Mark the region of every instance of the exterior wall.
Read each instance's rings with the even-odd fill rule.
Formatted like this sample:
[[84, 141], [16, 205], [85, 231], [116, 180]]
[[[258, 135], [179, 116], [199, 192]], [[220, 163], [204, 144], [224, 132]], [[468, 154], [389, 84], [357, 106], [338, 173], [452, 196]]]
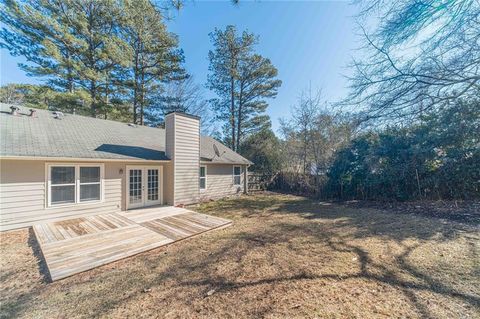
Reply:
[[122, 205], [122, 195], [124, 186], [122, 182], [122, 176], [118, 173], [123, 164], [115, 164], [105, 163], [104, 168], [104, 198], [103, 202], [79, 204], [66, 207], [46, 207], [47, 190], [46, 181], [46, 161], [0, 160], [0, 207], [1, 211], [0, 222], [0, 230], [6, 230], [20, 228], [30, 226], [35, 223], [47, 220], [56, 220], [83, 215], [107, 213], [115, 212], [120, 210]]
[[199, 200], [199, 176], [200, 146], [200, 127], [199, 118], [187, 115], [176, 113], [171, 113], [166, 116], [166, 153], [173, 163], [173, 188], [174, 192], [173, 197], [174, 198], [173, 205], [197, 203]]
[[206, 164], [207, 170], [207, 186], [205, 190], [200, 191], [201, 200], [217, 199], [228, 196], [236, 195], [242, 193], [244, 189], [244, 175], [245, 165], [241, 165], [242, 167], [241, 181], [240, 185], [233, 185], [233, 165], [229, 164]]
[[[46, 207], [47, 190], [46, 181], [46, 163], [56, 163], [52, 161], [0, 160], [0, 230], [8, 230], [30, 226], [39, 222], [58, 220], [82, 216], [115, 212], [126, 209], [127, 191], [126, 192], [127, 165], [136, 165], [149, 166], [144, 163], [104, 162], [104, 201], [95, 203], [75, 204], [70, 206], [60, 207]], [[163, 199], [166, 204], [172, 200], [172, 191], [167, 189], [170, 185], [168, 180], [172, 173], [172, 168], [167, 164], [153, 164], [157, 166], [163, 166]], [[73, 162], [69, 163], [82, 164], [82, 162]]]
[[174, 168], [173, 163], [168, 163], [164, 165], [163, 190], [163, 196], [164, 204], [169, 205], [174, 205]]

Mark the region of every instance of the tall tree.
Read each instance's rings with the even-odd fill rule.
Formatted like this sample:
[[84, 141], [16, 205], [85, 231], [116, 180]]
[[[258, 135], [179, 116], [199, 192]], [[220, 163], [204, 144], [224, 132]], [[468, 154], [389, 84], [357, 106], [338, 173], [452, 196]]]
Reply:
[[277, 71], [268, 59], [254, 53], [254, 46], [258, 41], [255, 35], [245, 31], [239, 36], [235, 27], [230, 25], [224, 30], [215, 29], [210, 35], [214, 48], [209, 53], [210, 66], [207, 86], [217, 94], [218, 98], [211, 100], [218, 119], [224, 121], [225, 142], [234, 150], [238, 150], [240, 141], [245, 133], [256, 128], [267, 127], [270, 119], [264, 114], [267, 105], [264, 99], [275, 97], [281, 81], [275, 79]]
[[109, 106], [109, 95], [111, 91], [112, 73], [115, 67], [125, 62], [126, 45], [118, 36], [119, 1], [110, 0], [75, 0], [55, 1], [41, 0], [27, 1], [7, 0], [2, 8], [1, 20], [8, 28], [3, 28], [0, 34], [2, 40], [1, 46], [8, 49], [13, 55], [20, 55], [25, 56], [30, 65], [21, 65], [32, 76], [47, 76], [52, 87], [73, 93], [76, 84], [89, 93], [88, 102], [91, 116], [97, 116], [102, 111]]
[[2, 40], [1, 45], [9, 50], [12, 54], [25, 56], [30, 64], [21, 66], [33, 76], [47, 76], [49, 85], [54, 89], [76, 96], [78, 92], [88, 92], [88, 96], [82, 94], [80, 104], [75, 102], [80, 99], [70, 98], [78, 108], [85, 106], [89, 108], [91, 116], [111, 114], [116, 118], [124, 119], [126, 102], [130, 99], [132, 104], [133, 123], [143, 124], [144, 109], [152, 103], [151, 95], [160, 90], [163, 81], [184, 76], [181, 66], [184, 54], [178, 48], [178, 39], [166, 30], [159, 10], [148, 0], [135, 1], [129, 0], [70, 0], [60, 1], [38, 0], [31, 1], [7, 0], [2, 6], [1, 19], [8, 28], [3, 28], [0, 34]]
[[476, 0], [404, 0], [396, 1], [374, 0], [359, 0], [362, 10], [359, 17], [360, 25], [367, 25], [371, 16], [379, 17], [376, 28], [370, 32], [365, 26], [361, 28], [365, 41], [365, 58], [354, 61], [352, 65], [355, 71], [350, 83], [351, 93], [345, 102], [363, 110], [367, 119], [372, 118], [403, 120], [408, 116], [416, 119], [430, 109], [434, 109], [446, 103], [454, 106], [458, 97], [468, 98], [475, 97], [480, 87], [480, 19], [480, 2]]
[[78, 73], [78, 82], [90, 95], [90, 106], [92, 116], [96, 116], [100, 110], [105, 113], [110, 104], [109, 97], [112, 91], [111, 86], [114, 77], [112, 73], [118, 65], [128, 65], [125, 53], [129, 51], [126, 44], [118, 35], [119, 30], [117, 21], [120, 15], [121, 9], [119, 3], [113, 0], [70, 0], [65, 2], [65, 6], [63, 18], [68, 21], [67, 28], [72, 31], [68, 35], [72, 39], [70, 44], [74, 57], [74, 68]]
[[237, 94], [236, 87], [236, 82], [238, 79], [238, 69], [240, 61], [246, 57], [251, 52], [256, 41], [256, 37], [252, 34], [244, 31], [241, 36], [237, 35], [236, 26], [228, 25], [224, 31], [217, 29], [209, 35], [214, 46], [214, 50], [209, 51], [209, 57], [210, 63], [207, 87], [214, 91], [220, 97], [212, 101], [213, 106], [217, 114], [217, 119], [226, 121], [226, 127], [231, 133], [227, 143], [232, 149], [236, 150], [236, 111], [235, 98]]
[[6, 0], [0, 6], [0, 19], [8, 28], [3, 27], [0, 33], [0, 47], [5, 48], [14, 56], [24, 56], [29, 64], [20, 64], [18, 65], [32, 76], [44, 76], [48, 78], [50, 84], [64, 90], [72, 92], [74, 88], [73, 75], [73, 67], [71, 63], [72, 53], [67, 42], [69, 38], [65, 35], [70, 31], [63, 27], [64, 22], [62, 18], [64, 5], [59, 3], [37, 0], [28, 2], [15, 0]]
[[277, 78], [278, 72], [269, 59], [263, 57], [257, 54], [253, 54], [241, 60], [239, 64], [238, 80], [237, 119], [236, 146], [240, 146], [244, 136], [252, 133], [270, 128], [271, 124], [270, 117], [264, 114], [268, 106], [265, 98], [275, 98], [282, 82]]
[[161, 12], [148, 0], [133, 1], [127, 0], [124, 4], [121, 32], [129, 46], [131, 63], [126, 75], [125, 85], [132, 91], [133, 117], [133, 122], [144, 125], [145, 109], [151, 105], [155, 94], [162, 89], [161, 83], [167, 81], [177, 81], [186, 77], [181, 65], [184, 59], [182, 51], [178, 49], [178, 40], [176, 36], [168, 32], [162, 18]]

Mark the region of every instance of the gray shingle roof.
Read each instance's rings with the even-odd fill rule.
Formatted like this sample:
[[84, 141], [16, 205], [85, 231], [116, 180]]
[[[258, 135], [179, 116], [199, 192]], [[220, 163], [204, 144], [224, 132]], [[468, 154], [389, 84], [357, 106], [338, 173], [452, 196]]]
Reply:
[[[144, 160], [169, 160], [165, 154], [165, 129], [140, 126], [131, 126], [124, 123], [70, 114], [65, 114], [62, 119], [55, 119], [51, 112], [46, 110], [37, 110], [35, 119], [26, 115], [29, 113], [28, 108], [20, 107], [20, 115], [14, 117], [10, 113], [10, 105], [0, 103], [0, 156], [51, 157], [64, 158], [107, 159]], [[218, 163], [250, 164], [252, 163], [211, 137], [201, 136], [200, 142], [201, 146], [200, 151], [201, 160]], [[221, 153], [220, 157], [216, 156], [212, 144], [216, 144]]]

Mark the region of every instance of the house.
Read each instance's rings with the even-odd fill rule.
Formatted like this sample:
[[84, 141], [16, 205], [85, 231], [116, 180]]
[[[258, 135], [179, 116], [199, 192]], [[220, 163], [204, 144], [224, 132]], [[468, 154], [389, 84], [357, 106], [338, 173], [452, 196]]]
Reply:
[[168, 114], [165, 121], [165, 129], [147, 127], [45, 110], [37, 110], [0, 104], [0, 230], [8, 230], [30, 226], [36, 223], [89, 215], [122, 211], [153, 205], [171, 205], [178, 206], [196, 203], [208, 199], [215, 199], [247, 191], [247, 169], [251, 162], [212, 138], [200, 134], [200, 117], [176, 112]]

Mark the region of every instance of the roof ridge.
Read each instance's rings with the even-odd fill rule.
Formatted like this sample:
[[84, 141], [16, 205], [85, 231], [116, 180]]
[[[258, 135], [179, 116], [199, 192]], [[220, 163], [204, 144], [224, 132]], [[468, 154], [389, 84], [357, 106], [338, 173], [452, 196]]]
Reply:
[[[117, 124], [124, 124], [126, 125], [133, 124], [138, 127], [144, 128], [158, 129], [165, 130], [164, 128], [148, 126], [146, 125], [135, 124], [131, 122], [125, 122], [114, 120], [108, 119], [104, 119], [90, 116], [79, 114], [74, 114], [62, 111], [57, 111], [39, 108], [33, 107], [29, 107], [22, 104], [8, 103], [6, 103], [0, 102], [0, 105], [9, 106], [16, 106], [24, 108], [30, 110], [30, 109], [34, 109], [36, 111], [40, 111], [40, 113], [47, 113], [51, 115], [52, 112], [61, 112], [65, 115], [69, 117], [75, 117], [93, 120], [104, 121]], [[22, 109], [19, 110], [22, 111]]]

